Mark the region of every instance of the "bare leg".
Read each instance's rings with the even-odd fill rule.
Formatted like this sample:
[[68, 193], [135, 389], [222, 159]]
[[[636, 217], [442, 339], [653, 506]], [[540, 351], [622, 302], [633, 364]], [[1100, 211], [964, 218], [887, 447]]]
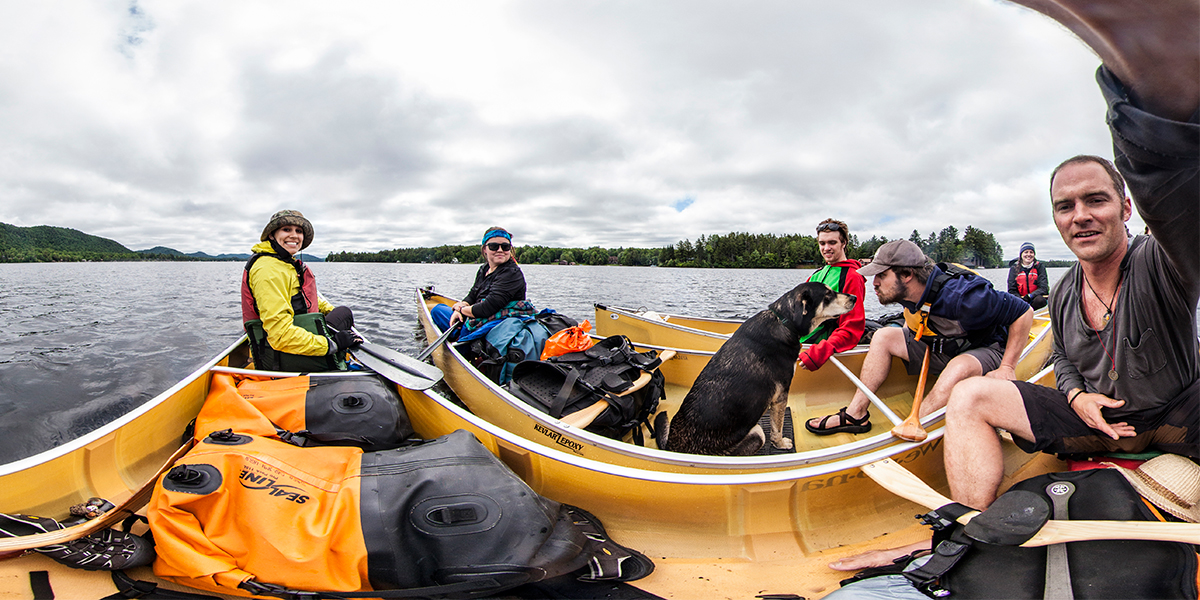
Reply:
[[[866, 387], [873, 391], [877, 390], [889, 375], [893, 356], [908, 357], [907, 348], [903, 329], [898, 327], [886, 327], [878, 330], [874, 335], [864, 360], [860, 378]], [[866, 415], [870, 399], [860, 390], [856, 390], [847, 410], [848, 416], [859, 419]], [[819, 417], [808, 420], [816, 428], [823, 417]]]
[[1093, 49], [1104, 63], [1125, 85], [1130, 87], [1136, 103], [1152, 114], [1178, 121], [1186, 121], [1200, 104], [1200, 2], [1192, 0], [1012, 0], [1016, 3], [1046, 14], [1072, 31]]
[[955, 385], [960, 382], [969, 378], [983, 375], [981, 363], [973, 356], [964, 354], [953, 358], [938, 376], [934, 385], [922, 403], [919, 417], [923, 417], [945, 406]]
[[946, 414], [945, 465], [953, 499], [962, 504], [982, 510], [994, 501], [1003, 475], [1003, 458], [1000, 440], [994, 428], [998, 427], [1024, 439], [1032, 440], [1033, 436], [1022, 398], [1013, 382], [982, 377], [974, 377], [959, 383], [951, 392]]

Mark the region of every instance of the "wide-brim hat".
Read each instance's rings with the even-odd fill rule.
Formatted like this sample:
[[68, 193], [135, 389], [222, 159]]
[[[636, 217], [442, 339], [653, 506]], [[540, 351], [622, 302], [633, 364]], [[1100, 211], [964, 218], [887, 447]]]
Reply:
[[1163, 454], [1143, 463], [1136, 469], [1127, 469], [1111, 463], [1103, 463], [1118, 470], [1142, 496], [1159, 508], [1183, 520], [1194, 523], [1200, 522], [1200, 465], [1186, 457], [1174, 454]]
[[281, 210], [273, 215], [260, 236], [260, 241], [267, 241], [274, 232], [285, 225], [291, 225], [303, 227], [304, 237], [301, 247], [302, 250], [308, 247], [312, 242], [314, 235], [314, 229], [311, 223], [300, 211], [294, 210]]
[[881, 273], [889, 268], [896, 267], [921, 268], [926, 264], [927, 258], [921, 249], [911, 241], [905, 240], [894, 240], [880, 246], [871, 262], [857, 271], [865, 277], [870, 277]]

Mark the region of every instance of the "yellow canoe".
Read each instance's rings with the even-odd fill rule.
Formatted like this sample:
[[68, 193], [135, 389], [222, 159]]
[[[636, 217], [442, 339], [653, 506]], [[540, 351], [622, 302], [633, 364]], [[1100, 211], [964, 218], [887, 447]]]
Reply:
[[[780, 470], [834, 462], [860, 455], [904, 452], [918, 447], [890, 436], [891, 425], [879, 409], [871, 408], [875, 426], [869, 433], [814, 436], [803, 430], [802, 423], [808, 418], [834, 412], [846, 405], [855, 392], [854, 384], [842, 371], [830, 365], [812, 373], [797, 367], [789, 393], [789, 406], [794, 424], [796, 453], [746, 457], [714, 457], [666, 452], [606, 438], [569, 425], [527, 405], [478, 371], [451, 343], [433, 352], [434, 364], [441, 368], [449, 386], [470, 411], [490, 422], [531, 441], [605, 463], [643, 469], [687, 473], [745, 473]], [[676, 348], [676, 355], [660, 367], [667, 382], [666, 398], [659, 407], [672, 415], [713, 352]], [[897, 358], [889, 377], [876, 393], [892, 412], [895, 423], [909, 414], [918, 378], [908, 375]], [[1025, 349], [1017, 371], [1022, 379], [1036, 380], [1048, 356], [1052, 342], [1048, 327], [1041, 326], [1035, 340]], [[432, 323], [429, 312], [435, 304], [452, 304], [455, 300], [426, 290], [417, 290], [418, 317], [430, 341], [441, 333]], [[866, 352], [865, 346], [838, 356], [841, 363], [853, 373], [859, 372]], [[943, 411], [934, 412], [922, 421], [932, 439], [942, 435]], [[635, 346], [643, 350], [664, 348], [634, 340]]]
[[[642, 309], [635, 309], [594, 303], [596, 333], [600, 336], [625, 335], [631, 339], [658, 346], [716, 351], [743, 322], [740, 320], [700, 317], [674, 314]], [[1049, 324], [1048, 308], [1035, 312], [1034, 323], [1030, 336], [1031, 343]], [[852, 352], [865, 350], [865, 346], [858, 346]]]
[[[551, 499], [583, 506], [601, 518], [615, 540], [643, 551], [657, 563], [657, 571], [636, 586], [667, 598], [703, 598], [718, 590], [731, 597], [751, 597], [761, 593], [793, 594], [813, 598], [832, 591], [844, 574], [827, 569], [826, 563], [848, 554], [906, 543], [928, 535], [911, 517], [921, 509], [884, 491], [859, 471], [862, 464], [890, 456], [945, 492], [939, 438], [921, 446], [888, 445], [826, 460], [796, 463], [766, 471], [744, 472], [740, 469], [644, 469], [590, 459], [568, 449], [534, 442], [469, 412], [433, 391], [399, 390], [417, 435], [430, 439], [461, 428], [470, 431], [537, 491]], [[98, 495], [120, 504], [152, 483], [180, 446], [187, 423], [196, 415], [208, 391], [212, 372], [247, 364], [246, 346], [238, 343], [167, 391], [112, 424], [56, 449], [0, 467], [0, 511], [66, 518], [68, 506]], [[58, 597], [102, 597], [115, 591], [108, 573], [67, 569], [36, 553], [0, 562], [6, 597], [28, 597], [29, 572], [47, 570]], [[1008, 452], [1008, 473], [1022, 477], [1057, 467], [1053, 460]], [[149, 568], [139, 568], [130, 575], [174, 589], [183, 589], [155, 579]], [[0, 539], [0, 551], [19, 547], [25, 539]]]

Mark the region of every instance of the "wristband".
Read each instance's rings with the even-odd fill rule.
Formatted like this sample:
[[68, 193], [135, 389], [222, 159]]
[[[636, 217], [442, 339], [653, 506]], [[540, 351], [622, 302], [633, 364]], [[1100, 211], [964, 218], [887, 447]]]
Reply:
[[1080, 388], [1077, 392], [1069, 397], [1068, 402], [1068, 407], [1072, 407], [1073, 402], [1080, 394], [1084, 393], [1084, 389]]

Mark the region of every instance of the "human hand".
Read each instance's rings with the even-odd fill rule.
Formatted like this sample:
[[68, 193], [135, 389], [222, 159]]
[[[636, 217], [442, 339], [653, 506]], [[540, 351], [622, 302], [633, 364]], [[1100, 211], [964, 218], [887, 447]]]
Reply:
[[354, 346], [360, 345], [363, 341], [362, 338], [352, 331], [335, 331], [333, 334], [333, 340], [335, 345], [334, 352], [339, 354]]
[[1110, 424], [1105, 421], [1101, 412], [1101, 408], [1117, 408], [1124, 405], [1125, 401], [1110, 398], [1102, 394], [1082, 392], [1076, 396], [1071, 406], [1084, 422], [1094, 429], [1099, 430], [1112, 439], [1116, 440], [1122, 437], [1132, 437], [1136, 435], [1136, 429], [1124, 422]]
[[842, 558], [829, 564], [830, 568], [841, 571], [854, 571], [874, 567], [891, 566], [895, 560], [920, 550], [928, 550], [931, 546], [931, 540], [927, 539], [919, 542], [896, 548], [870, 551]]
[[1015, 380], [1016, 376], [1014, 367], [1002, 364], [1001, 366], [985, 375], [986, 377], [995, 379], [1006, 380]]

